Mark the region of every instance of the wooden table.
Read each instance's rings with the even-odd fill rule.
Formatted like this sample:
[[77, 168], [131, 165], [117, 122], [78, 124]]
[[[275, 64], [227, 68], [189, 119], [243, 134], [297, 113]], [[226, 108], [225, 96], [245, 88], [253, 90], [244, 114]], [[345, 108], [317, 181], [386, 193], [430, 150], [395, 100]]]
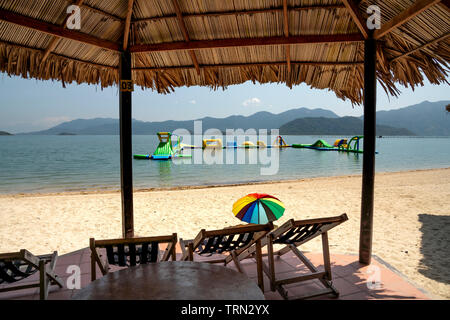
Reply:
[[205, 263], [182, 261], [169, 261], [136, 266], [110, 273], [98, 279], [76, 293], [72, 299], [79, 300], [265, 300], [264, 296], [256, 282], [243, 274], [226, 267]]

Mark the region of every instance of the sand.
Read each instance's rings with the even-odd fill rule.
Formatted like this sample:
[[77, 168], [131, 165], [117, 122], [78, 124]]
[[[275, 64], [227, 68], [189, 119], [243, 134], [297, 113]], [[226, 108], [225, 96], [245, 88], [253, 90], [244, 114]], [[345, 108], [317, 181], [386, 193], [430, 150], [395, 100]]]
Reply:
[[[286, 206], [285, 215], [275, 223], [279, 225], [291, 218], [302, 219], [338, 215], [346, 212], [350, 220], [330, 232], [329, 239], [332, 253], [358, 253], [359, 244], [361, 176], [342, 176], [273, 183], [173, 190], [136, 191], [134, 195], [135, 231], [137, 236], [152, 236], [170, 234], [177, 231], [179, 238], [193, 238], [200, 229], [218, 229], [240, 223], [231, 212], [232, 204], [240, 197], [252, 192], [268, 193], [280, 198]], [[392, 265], [416, 284], [431, 293], [434, 298], [450, 299], [450, 168], [377, 174], [376, 178], [373, 253]], [[100, 239], [121, 237], [121, 200], [119, 192], [98, 193], [13, 195], [0, 195], [0, 252], [9, 252], [26, 248], [36, 255], [58, 250], [60, 255], [88, 246], [89, 237]], [[305, 251], [321, 252], [320, 238], [302, 246]]]

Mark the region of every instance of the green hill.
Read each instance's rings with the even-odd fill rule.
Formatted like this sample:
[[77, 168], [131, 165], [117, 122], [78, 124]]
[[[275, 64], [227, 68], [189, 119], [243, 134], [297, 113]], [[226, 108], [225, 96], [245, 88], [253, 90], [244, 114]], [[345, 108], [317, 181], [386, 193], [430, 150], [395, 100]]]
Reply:
[[0, 135], [7, 136], [13, 135], [9, 133], [4, 131], [0, 131]]

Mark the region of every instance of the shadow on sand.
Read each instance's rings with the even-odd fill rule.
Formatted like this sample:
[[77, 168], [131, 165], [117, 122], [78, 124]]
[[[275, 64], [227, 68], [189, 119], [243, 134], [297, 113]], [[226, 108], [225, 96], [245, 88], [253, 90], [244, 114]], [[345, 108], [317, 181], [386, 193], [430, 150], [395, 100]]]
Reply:
[[421, 251], [423, 258], [420, 262], [419, 272], [426, 277], [445, 284], [450, 284], [450, 251], [449, 247], [450, 243], [450, 216], [442, 216], [427, 214], [419, 214], [419, 220], [422, 224], [420, 231], [422, 232]]

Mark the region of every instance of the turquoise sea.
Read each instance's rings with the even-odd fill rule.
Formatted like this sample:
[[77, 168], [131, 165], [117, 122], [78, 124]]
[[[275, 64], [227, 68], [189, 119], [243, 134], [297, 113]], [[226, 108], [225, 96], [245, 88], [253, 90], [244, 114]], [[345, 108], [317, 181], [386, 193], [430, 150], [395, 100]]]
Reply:
[[[119, 136], [20, 136], [0, 136], [0, 193], [40, 193], [70, 191], [120, 189]], [[362, 169], [362, 155], [337, 152], [323, 152], [306, 149], [297, 149], [287, 148], [279, 151], [279, 162], [277, 173], [272, 175], [261, 175], [261, 168], [269, 165], [248, 163], [256, 160], [270, 157], [270, 149], [249, 149], [240, 151], [244, 155], [246, 164], [236, 164], [236, 149], [221, 150], [209, 155], [207, 161], [223, 159], [223, 164], [204, 164], [204, 152], [200, 151], [193, 159], [166, 161], [133, 160], [134, 189], [199, 185], [226, 184], [273, 180], [296, 179], [314, 177], [360, 174]], [[384, 137], [377, 139], [376, 171], [381, 172], [450, 167], [450, 137]], [[133, 153], [140, 154], [151, 153], [157, 145], [157, 136], [135, 135], [133, 139]], [[339, 137], [329, 136], [285, 136], [287, 144], [298, 143], [312, 143], [320, 138], [332, 143]]]

